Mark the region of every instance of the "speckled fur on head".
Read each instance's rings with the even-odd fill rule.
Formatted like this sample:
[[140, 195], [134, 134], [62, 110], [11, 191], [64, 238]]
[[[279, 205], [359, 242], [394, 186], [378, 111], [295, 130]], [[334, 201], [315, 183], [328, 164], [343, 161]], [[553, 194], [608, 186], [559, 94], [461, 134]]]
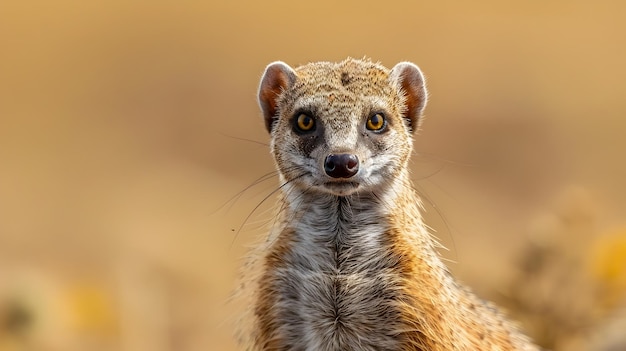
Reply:
[[[409, 177], [407, 164], [412, 148], [412, 134], [419, 125], [426, 98], [424, 79], [418, 67], [410, 63], [400, 63], [390, 70], [379, 64], [364, 60], [348, 59], [340, 63], [318, 62], [293, 69], [284, 63], [276, 62], [267, 67], [259, 89], [259, 101], [267, 128], [271, 135], [271, 149], [281, 180], [280, 204], [276, 221], [266, 241], [259, 245], [255, 259], [246, 267], [251, 293], [250, 313], [243, 343], [251, 350], [536, 350], [538, 349], [494, 308], [480, 300], [451, 277], [435, 250], [437, 244], [421, 220], [419, 199], [414, 191]], [[343, 155], [340, 159], [359, 160], [337, 174], [329, 165], [329, 156]]]
[[[410, 63], [400, 63], [390, 70], [375, 62], [348, 59], [340, 63], [320, 62], [312, 63], [293, 69], [281, 62], [276, 62], [268, 66], [259, 90], [259, 98], [267, 128], [272, 135], [271, 150], [283, 180], [293, 180], [302, 187], [310, 187], [323, 190], [335, 189], [335, 195], [345, 195], [361, 189], [349, 187], [355, 184], [374, 186], [386, 183], [388, 178], [393, 178], [406, 167], [412, 148], [411, 134], [418, 128], [426, 101], [426, 91], [423, 77], [418, 67]], [[327, 155], [350, 152], [360, 160], [359, 173], [348, 182], [332, 181], [332, 187], [327, 186], [332, 179], [325, 177], [323, 164]], [[294, 119], [304, 112], [316, 121], [317, 127], [314, 132], [303, 135], [294, 132]], [[369, 131], [366, 127], [366, 119], [379, 112], [385, 119], [385, 128], [380, 132]]]

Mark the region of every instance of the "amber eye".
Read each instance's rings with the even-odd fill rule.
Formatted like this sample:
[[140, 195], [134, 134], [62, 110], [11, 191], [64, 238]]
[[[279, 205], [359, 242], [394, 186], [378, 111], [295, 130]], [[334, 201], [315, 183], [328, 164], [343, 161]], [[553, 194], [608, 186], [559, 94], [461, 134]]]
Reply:
[[375, 113], [368, 118], [366, 124], [367, 129], [374, 131], [382, 131], [386, 124], [384, 116], [382, 113]]
[[302, 132], [312, 131], [315, 125], [315, 122], [314, 118], [304, 113], [300, 113], [296, 119], [295, 124], [297, 129]]

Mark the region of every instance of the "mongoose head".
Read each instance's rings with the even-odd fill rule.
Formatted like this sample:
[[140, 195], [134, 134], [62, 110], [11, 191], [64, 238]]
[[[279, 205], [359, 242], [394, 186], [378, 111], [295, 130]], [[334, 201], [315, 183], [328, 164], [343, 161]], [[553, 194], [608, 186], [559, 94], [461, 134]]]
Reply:
[[418, 129], [427, 99], [424, 77], [418, 67], [410, 62], [401, 62], [390, 70], [379, 64], [362, 60], [348, 59], [339, 63], [321, 62], [311, 63], [294, 69], [282, 62], [274, 62], [267, 66], [259, 88], [259, 103], [264, 117], [266, 129], [271, 133], [271, 151], [283, 181], [289, 182], [305, 191], [319, 191], [343, 197], [356, 192], [374, 191], [389, 184], [405, 169], [412, 150], [412, 134]]

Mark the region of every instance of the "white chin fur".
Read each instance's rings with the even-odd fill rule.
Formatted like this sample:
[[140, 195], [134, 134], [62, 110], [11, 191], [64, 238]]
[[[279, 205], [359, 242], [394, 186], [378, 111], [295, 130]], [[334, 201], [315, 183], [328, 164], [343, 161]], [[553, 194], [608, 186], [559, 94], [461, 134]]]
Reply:
[[352, 182], [331, 182], [322, 185], [317, 188], [321, 190], [337, 196], [347, 196], [352, 194], [361, 189], [360, 183]]

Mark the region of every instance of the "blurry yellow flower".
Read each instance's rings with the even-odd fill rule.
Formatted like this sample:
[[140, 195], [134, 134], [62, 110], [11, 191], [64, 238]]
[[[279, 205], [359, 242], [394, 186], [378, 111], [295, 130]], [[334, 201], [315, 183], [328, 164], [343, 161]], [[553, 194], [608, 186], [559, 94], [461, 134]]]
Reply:
[[626, 298], [626, 228], [611, 235], [602, 236], [596, 244], [591, 256], [591, 267], [594, 278], [598, 280], [599, 285], [602, 290], [603, 301], [599, 301], [602, 307], [611, 309], [621, 302], [624, 302]]
[[117, 322], [114, 302], [110, 292], [105, 290], [104, 287], [92, 284], [81, 284], [69, 287], [67, 293], [67, 302], [68, 310], [72, 323], [73, 327], [84, 332], [88, 332], [100, 334], [109, 334], [115, 331]]

